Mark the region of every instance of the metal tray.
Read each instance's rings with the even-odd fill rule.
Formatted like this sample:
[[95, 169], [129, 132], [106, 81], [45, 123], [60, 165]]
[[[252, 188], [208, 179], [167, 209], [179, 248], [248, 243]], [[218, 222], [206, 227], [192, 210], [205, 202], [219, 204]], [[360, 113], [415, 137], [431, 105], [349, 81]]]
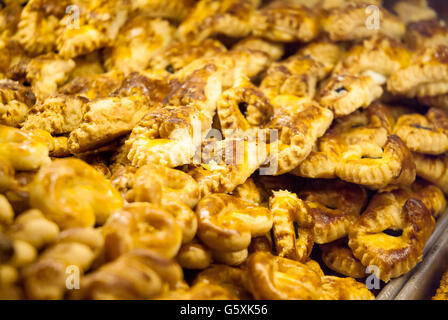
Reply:
[[[380, 300], [407, 299], [421, 299], [416, 296], [424, 297], [428, 298], [428, 290], [423, 283], [418, 281], [422, 281], [422, 277], [427, 277], [426, 281], [431, 282], [429, 278], [433, 279], [438, 277], [439, 281], [441, 276], [441, 271], [437, 272], [434, 270], [429, 271], [429, 266], [433, 264], [440, 264], [440, 269], [447, 270], [448, 266], [448, 209], [443, 215], [438, 218], [436, 227], [434, 232], [428, 241], [423, 251], [423, 259], [415, 268], [408, 273], [398, 278], [391, 280], [380, 292], [375, 299]], [[445, 246], [445, 256], [443, 256], [442, 248]], [[444, 246], [440, 243], [438, 243], [444, 239]]]

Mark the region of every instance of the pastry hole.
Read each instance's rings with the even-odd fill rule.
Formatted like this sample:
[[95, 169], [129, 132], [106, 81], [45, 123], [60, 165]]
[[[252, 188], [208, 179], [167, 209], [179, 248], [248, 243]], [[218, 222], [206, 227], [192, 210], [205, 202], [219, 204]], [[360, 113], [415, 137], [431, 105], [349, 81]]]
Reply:
[[346, 86], [342, 86], [342, 87], [337, 88], [336, 87], [335, 92], [339, 94], [340, 93], [344, 93], [348, 91], [345, 87]]
[[401, 230], [399, 230], [387, 229], [382, 232], [385, 233], [387, 235], [394, 237], [398, 237], [402, 236], [403, 231]]
[[244, 102], [240, 102], [239, 104], [238, 102], [238, 107], [240, 111], [243, 115], [246, 115], [248, 106], [248, 103]]
[[367, 156], [362, 156], [361, 159], [380, 159], [383, 157], [379, 157]]
[[172, 74], [176, 73], [175, 72], [174, 68], [171, 64], [169, 65], [165, 68], [166, 71]]
[[433, 128], [426, 127], [421, 125], [415, 124], [411, 125], [411, 126], [418, 129], [422, 129], [431, 131], [435, 131], [434, 130]]
[[298, 237], [300, 236], [298, 231], [299, 227], [298, 223], [295, 221], [293, 223], [295, 235], [296, 239], [300, 238]]

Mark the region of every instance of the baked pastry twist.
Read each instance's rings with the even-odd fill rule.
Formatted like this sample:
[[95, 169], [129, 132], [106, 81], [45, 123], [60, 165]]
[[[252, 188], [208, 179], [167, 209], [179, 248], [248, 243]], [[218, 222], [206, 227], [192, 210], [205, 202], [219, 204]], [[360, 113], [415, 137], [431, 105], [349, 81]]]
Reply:
[[[380, 269], [377, 277], [386, 282], [410, 271], [422, 258], [423, 247], [435, 228], [435, 223], [430, 211], [421, 200], [399, 190], [390, 192], [380, 193], [374, 196], [366, 210], [352, 227], [349, 233], [349, 245], [355, 257], [359, 259], [364, 266], [376, 266]], [[388, 229], [402, 230], [402, 234], [396, 237], [383, 232]]]
[[36, 99], [32, 90], [28, 87], [26, 87], [15, 81], [5, 79], [0, 81], [0, 124], [15, 127], [17, 127], [25, 120], [27, 111], [35, 104]]
[[337, 272], [345, 276], [355, 278], [362, 278], [366, 277], [366, 267], [354, 256], [352, 251], [348, 245], [348, 238], [342, 238], [333, 242], [325, 244], [320, 247], [322, 251], [322, 259], [326, 266], [332, 270]]
[[314, 217], [310, 212], [308, 206], [293, 193], [281, 190], [275, 191], [269, 201], [269, 206], [273, 216], [273, 238], [277, 253], [280, 257], [284, 257], [302, 262], [306, 261], [311, 253], [314, 243]]

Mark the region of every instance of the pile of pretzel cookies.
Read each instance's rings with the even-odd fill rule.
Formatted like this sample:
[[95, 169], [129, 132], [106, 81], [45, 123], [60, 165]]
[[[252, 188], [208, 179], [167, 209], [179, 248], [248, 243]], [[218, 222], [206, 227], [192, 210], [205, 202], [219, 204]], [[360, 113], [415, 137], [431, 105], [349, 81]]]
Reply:
[[[380, 0], [3, 0], [0, 4], [0, 299], [290, 299], [337, 300], [374, 299], [381, 286], [411, 271], [422, 259], [423, 249], [434, 231], [439, 217], [445, 212], [448, 189], [448, 27], [424, 0], [402, 0], [386, 10]], [[447, 299], [446, 275], [435, 298]]]

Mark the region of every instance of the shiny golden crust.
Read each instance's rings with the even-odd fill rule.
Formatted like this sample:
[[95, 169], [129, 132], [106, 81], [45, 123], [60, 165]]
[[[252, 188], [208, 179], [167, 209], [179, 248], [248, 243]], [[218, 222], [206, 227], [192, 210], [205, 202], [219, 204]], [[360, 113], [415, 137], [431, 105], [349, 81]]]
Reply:
[[211, 193], [230, 193], [238, 186], [245, 182], [266, 160], [266, 145], [262, 143], [259, 145], [253, 141], [248, 141], [238, 138], [233, 138], [220, 141], [206, 143], [202, 150], [203, 159], [202, 164], [194, 167], [187, 172], [199, 183], [201, 197], [205, 196]]
[[383, 152], [376, 158], [363, 158], [365, 154], [362, 151], [356, 155], [356, 150], [352, 157], [348, 157], [342, 161], [341, 166], [336, 169], [336, 175], [345, 181], [378, 188], [389, 184], [396, 185], [401, 185], [405, 186], [410, 184], [415, 180], [416, 172], [415, 165], [411, 153], [399, 137], [395, 135], [391, 135], [387, 139], [386, 143], [383, 148]]
[[137, 202], [126, 205], [121, 209], [114, 212], [109, 218], [103, 228], [103, 232], [105, 239], [105, 249], [106, 259], [110, 261], [115, 259], [127, 252], [131, 251], [138, 248], [144, 248], [156, 252], [162, 256], [169, 258], [173, 258], [177, 253], [181, 245], [182, 237], [182, 230], [176, 222], [174, 217], [161, 207], [152, 204], [141, 202]]
[[333, 242], [321, 245], [322, 255], [322, 259], [326, 266], [332, 270], [337, 272], [345, 276], [355, 278], [362, 278], [366, 277], [366, 267], [364, 267], [358, 259], [353, 256], [352, 250], [348, 246], [348, 239], [342, 238]]
[[[399, 190], [375, 195], [366, 210], [352, 227], [349, 234], [349, 245], [355, 257], [359, 259], [364, 266], [369, 266], [373, 265], [379, 267], [379, 278], [386, 282], [410, 271], [422, 258], [423, 247], [435, 228], [435, 222], [430, 211], [421, 201]], [[395, 237], [382, 232], [388, 229], [402, 230], [402, 235]]]
[[87, 103], [80, 126], [71, 132], [69, 137], [68, 144], [69, 150], [74, 153], [80, 153], [98, 147], [130, 132], [144, 116], [149, 111], [149, 107], [145, 102], [145, 100], [138, 96], [131, 96], [129, 97], [113, 97], [101, 99]]
[[337, 63], [342, 57], [345, 52], [344, 46], [340, 45], [342, 44], [335, 43], [326, 38], [322, 38], [312, 42], [304, 47], [300, 49], [296, 55], [300, 54], [302, 56], [308, 56], [315, 60], [315, 61], [324, 65], [326, 75], [328, 75], [333, 69]]
[[247, 287], [256, 300], [262, 300], [270, 299], [275, 300], [307, 300], [320, 299], [322, 292], [322, 281], [320, 275], [306, 265], [300, 262], [272, 255], [266, 252], [257, 252], [250, 255], [246, 264], [247, 278]]
[[243, 250], [248, 248], [252, 237], [263, 235], [271, 229], [272, 225], [272, 215], [270, 211], [264, 207], [260, 207], [251, 203], [226, 194], [213, 194], [205, 197], [199, 202], [196, 208], [196, 212], [198, 217], [198, 236], [207, 246], [213, 249], [226, 252], [231, 252]]
[[448, 194], [448, 154], [437, 156], [426, 155], [415, 153], [414, 152], [413, 156], [417, 171], [417, 175], [433, 183], [437, 186], [442, 189], [445, 194]]
[[353, 75], [362, 74], [368, 71], [373, 71], [387, 77], [401, 68], [408, 66], [411, 60], [411, 54], [407, 48], [398, 40], [382, 35], [378, 35], [369, 38], [363, 41], [362, 44], [356, 44], [348, 51], [342, 60], [338, 63], [333, 72], [337, 74], [342, 74], [347, 73]]
[[12, 207], [7, 198], [2, 194], [1, 196], [0, 194], [0, 232], [2, 232], [9, 226], [13, 223], [14, 217], [14, 212]]
[[[133, 192], [127, 194], [127, 198], [140, 198], [140, 200], [136, 199], [136, 201], [145, 201], [158, 203], [164, 198], [168, 200], [174, 200], [182, 203], [192, 208], [194, 208], [199, 200], [199, 188], [196, 181], [189, 175], [182, 171], [166, 167], [161, 165], [149, 164], [141, 167], [135, 172], [133, 184]], [[153, 190], [158, 192], [156, 193], [151, 191]]]
[[157, 18], [163, 18], [175, 20], [182, 21], [187, 17], [195, 3], [195, 0], [175, 0], [171, 1], [159, 0], [131, 0], [132, 9], [137, 11], [148, 17]]
[[360, 108], [366, 108], [377, 99], [381, 97], [383, 90], [381, 86], [383, 84], [384, 80], [381, 75], [379, 80], [374, 76], [370, 76], [369, 74], [359, 75], [358, 76], [346, 74], [334, 74], [325, 84], [319, 93], [318, 101], [322, 106], [332, 110], [336, 118], [350, 114]]
[[17, 127], [25, 120], [27, 111], [34, 105], [36, 99], [31, 89], [22, 85], [15, 81], [6, 79], [4, 80], [0, 80], [0, 124], [15, 127]]
[[49, 153], [49, 149], [46, 141], [33, 132], [18, 129], [11, 127], [0, 125], [0, 156], [10, 162], [14, 169], [19, 170], [35, 170], [45, 164], [50, 163]]
[[306, 261], [311, 253], [314, 243], [314, 217], [310, 212], [308, 206], [293, 193], [281, 190], [275, 191], [269, 201], [269, 207], [273, 216], [273, 238], [278, 256], [283, 257], [302, 262]]
[[126, 21], [130, 9], [128, 1], [122, 0], [108, 0], [90, 1], [82, 0], [77, 2], [79, 16], [77, 21], [73, 21], [73, 11], [69, 10], [64, 11], [65, 15], [60, 22], [61, 27], [58, 31], [57, 44], [57, 48], [62, 57], [71, 58], [92, 52], [105, 46], [111, 44], [118, 34], [121, 28]]
[[49, 96], [55, 94], [57, 91], [59, 86], [65, 83], [68, 79], [71, 72], [75, 67], [75, 62], [70, 59], [64, 59], [52, 53], [40, 56], [31, 60], [28, 64], [26, 70], [26, 78], [31, 84], [32, 89], [35, 95], [38, 100], [43, 100]]
[[253, 12], [260, 2], [259, 0], [200, 0], [195, 6], [193, 10], [181, 24], [177, 30], [177, 36], [180, 40], [185, 41], [196, 40], [201, 41], [215, 34], [221, 34], [232, 37], [243, 37], [249, 35], [251, 31], [251, 27], [249, 24], [249, 20]]
[[323, 79], [326, 74], [325, 66], [308, 56], [303, 56], [300, 54], [292, 56], [281, 62], [272, 64], [268, 69], [266, 73], [266, 77], [262, 80], [260, 87], [267, 96], [273, 97], [277, 95], [289, 94], [301, 97], [313, 98], [315, 94], [318, 82]]
[[257, 37], [248, 37], [241, 40], [232, 47], [232, 50], [237, 50], [235, 51], [241, 50], [258, 51], [264, 53], [268, 55], [271, 61], [277, 61], [283, 56], [284, 52], [284, 46], [280, 43], [262, 39]]
[[427, 20], [410, 23], [407, 27], [405, 38], [406, 44], [412, 49], [422, 49], [433, 46], [443, 45], [448, 43], [448, 28], [443, 21], [439, 21], [436, 19], [431, 20]]
[[76, 66], [70, 76], [70, 80], [78, 77], [82, 78], [84, 77], [88, 77], [101, 74], [105, 72], [105, 69], [103, 65], [102, 56], [99, 50], [85, 55], [79, 56], [73, 59], [75, 62]]
[[129, 151], [128, 158], [134, 166], [138, 167], [147, 164], [159, 164], [171, 167], [175, 167], [180, 165], [189, 163], [191, 159], [200, 145], [200, 141], [194, 141], [192, 137], [202, 138], [211, 126], [212, 119], [194, 105], [190, 104], [185, 106], [169, 106], [157, 108], [147, 113], [137, 125], [133, 128], [130, 136], [126, 142], [126, 145]]
[[338, 180], [331, 180], [327, 181], [321, 180], [312, 180], [306, 185], [299, 190], [298, 195], [304, 202], [309, 215], [313, 217], [315, 222], [313, 228], [314, 242], [321, 244], [331, 242], [347, 235], [351, 226], [358, 218], [364, 206], [367, 196], [365, 190], [361, 187]]
[[208, 268], [212, 262], [212, 257], [210, 249], [198, 241], [194, 239], [192, 242], [182, 245], [176, 257], [177, 262], [184, 268], [189, 269], [193, 269], [200, 270]]
[[174, 73], [182, 69], [195, 60], [201, 58], [213, 57], [215, 55], [226, 51], [225, 46], [218, 41], [213, 39], [206, 39], [203, 41], [175, 42], [167, 47], [159, 54], [152, 59], [149, 63], [150, 68], [166, 70], [171, 73]]
[[445, 273], [442, 277], [439, 288], [437, 290], [436, 295], [431, 299], [434, 300], [448, 300], [448, 272], [445, 272]]
[[173, 30], [168, 21], [157, 19], [151, 20], [143, 16], [137, 16], [127, 21], [121, 29], [112, 48], [106, 49], [105, 56], [105, 65], [108, 70], [116, 69], [126, 74], [131, 72], [142, 71], [148, 66], [150, 60], [164, 50], [170, 42], [172, 38]]
[[274, 109], [274, 114], [271, 120], [264, 126], [269, 129], [278, 130], [278, 144], [273, 146], [278, 148], [278, 154], [274, 156], [271, 149], [271, 162], [278, 162], [278, 167], [275, 173], [277, 175], [291, 171], [299, 165], [309, 154], [318, 138], [322, 136], [332, 123], [333, 118], [333, 114], [330, 110], [323, 108], [317, 103], [309, 99], [300, 98], [290, 95], [277, 96], [272, 102]]
[[359, 282], [352, 278], [340, 278], [332, 276], [326, 276], [322, 278], [322, 292], [321, 300], [374, 300], [375, 298], [373, 294], [369, 291], [365, 285]]
[[57, 31], [60, 27], [59, 23], [65, 14], [65, 10], [69, 2], [65, 0], [61, 1], [57, 0], [32, 0], [27, 3], [22, 12], [18, 26], [18, 30], [16, 36], [17, 39], [27, 52], [34, 55], [49, 52], [55, 49], [57, 36], [55, 31]]
[[232, 193], [234, 196], [246, 201], [251, 202], [257, 204], [261, 204], [265, 199], [265, 195], [263, 191], [254, 181], [252, 178], [248, 178], [244, 183], [235, 188], [235, 189]]
[[217, 103], [217, 110], [223, 135], [227, 137], [234, 135], [245, 134], [249, 134], [251, 130], [259, 128], [269, 120], [273, 113], [273, 108], [268, 99], [262, 92], [247, 79], [243, 78], [233, 87], [223, 92]]
[[200, 272], [194, 280], [192, 285], [200, 284], [217, 285], [222, 287], [229, 292], [229, 294], [236, 297], [241, 300], [247, 300], [251, 298], [251, 294], [246, 290], [244, 286], [245, 276], [245, 271], [241, 269], [227, 266], [223, 265], [212, 265], [211, 267], [205, 270]]
[[419, 51], [414, 59], [409, 66], [399, 70], [390, 77], [387, 83], [387, 89], [392, 93], [398, 95], [403, 95], [410, 98], [417, 97], [433, 96], [443, 94], [448, 92], [448, 86], [447, 82], [448, 76], [448, 46], [440, 45]]
[[96, 271], [84, 277], [81, 281], [80, 286], [80, 290], [74, 290], [70, 297], [71, 299], [102, 300], [147, 299], [154, 298], [158, 296], [167, 289], [175, 289], [176, 285], [182, 280], [183, 275], [182, 270], [178, 264], [152, 251], [143, 249], [139, 249], [127, 253], [121, 256], [115, 261], [105, 264]]
[[237, 300], [237, 297], [230, 294], [228, 290], [219, 285], [202, 283], [198, 283], [187, 289], [183, 288], [178, 289], [170, 291], [162, 295], [157, 299], [166, 300]]
[[411, 186], [411, 189], [415, 197], [421, 200], [424, 204], [430, 211], [434, 218], [437, 218], [440, 214], [444, 213], [447, 206], [447, 202], [444, 195], [442, 190], [435, 185], [427, 181], [421, 179], [417, 179]]
[[67, 271], [71, 267], [77, 267], [81, 275], [88, 270], [99, 255], [103, 246], [104, 241], [100, 231], [92, 228], [74, 228], [61, 232], [54, 244], [42, 253], [37, 261], [29, 266], [24, 271], [24, 286], [27, 297], [31, 299], [47, 299], [56, 300], [63, 299], [67, 289]]
[[299, 41], [306, 42], [310, 41], [316, 37], [320, 31], [317, 15], [313, 10], [300, 4], [296, 4], [292, 1], [286, 1], [281, 0], [273, 2], [258, 10], [252, 15], [251, 20], [252, 31], [255, 36], [261, 37], [272, 41], [285, 42]]
[[394, 133], [399, 136], [411, 151], [414, 152], [426, 154], [439, 155], [448, 152], [448, 113], [443, 110], [435, 108], [431, 108], [424, 116], [420, 114], [407, 114], [400, 117], [397, 121], [394, 128]]
[[428, 20], [434, 19], [438, 16], [435, 11], [427, 5], [427, 1], [425, 0], [423, 1], [399, 1], [394, 5], [393, 9], [397, 14], [401, 21], [407, 24], [410, 24], [415, 22], [417, 23], [423, 20]]
[[[405, 25], [395, 16], [383, 8], [379, 6], [379, 19], [380, 21], [379, 28], [375, 28], [375, 26], [367, 26], [368, 18], [372, 19], [372, 14], [376, 13], [371, 11], [367, 11], [369, 4], [363, 3], [358, 4], [350, 4], [345, 6], [334, 8], [323, 13], [323, 17], [321, 21], [323, 30], [328, 33], [330, 39], [334, 41], [349, 40], [360, 40], [376, 34], [383, 34], [395, 38], [401, 38], [405, 32]], [[370, 21], [370, 24], [374, 23], [376, 21]]]
[[83, 115], [85, 111], [87, 101], [88, 100], [82, 97], [62, 95], [56, 95], [48, 98], [34, 105], [27, 113], [26, 119], [22, 125], [22, 128], [26, 130], [37, 130], [35, 129], [45, 130], [52, 134], [66, 134], [76, 129], [81, 124]]
[[121, 86], [124, 76], [121, 72], [115, 71], [84, 77], [76, 77], [69, 81], [67, 84], [60, 88], [59, 93], [67, 95], [78, 95], [86, 98], [92, 100], [99, 98], [105, 98], [107, 97]]
[[213, 261], [226, 265], [235, 267], [240, 265], [244, 263], [246, 260], [248, 256], [248, 249], [246, 249], [235, 251], [227, 251], [215, 250], [211, 250]]
[[30, 202], [32, 207], [40, 209], [47, 218], [55, 222], [62, 229], [67, 229], [73, 227], [90, 227], [99, 224], [103, 224], [111, 213], [123, 205], [123, 201], [118, 191], [114, 189], [108, 180], [100, 173], [79, 159], [68, 158], [55, 160], [51, 163], [44, 165], [38, 172], [29, 188], [30, 196]]

